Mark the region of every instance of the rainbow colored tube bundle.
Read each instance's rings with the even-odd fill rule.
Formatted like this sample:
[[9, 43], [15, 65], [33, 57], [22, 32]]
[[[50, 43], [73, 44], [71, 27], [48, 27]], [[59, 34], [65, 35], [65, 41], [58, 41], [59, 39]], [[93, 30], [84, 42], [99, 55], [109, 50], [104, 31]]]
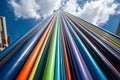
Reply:
[[120, 37], [117, 36], [99, 27], [93, 25], [66, 12], [57, 12], [46, 19], [40, 24], [36, 26], [23, 36], [0, 53], [0, 80], [52, 80], [110, 80], [108, 79], [116, 80], [120, 80]]

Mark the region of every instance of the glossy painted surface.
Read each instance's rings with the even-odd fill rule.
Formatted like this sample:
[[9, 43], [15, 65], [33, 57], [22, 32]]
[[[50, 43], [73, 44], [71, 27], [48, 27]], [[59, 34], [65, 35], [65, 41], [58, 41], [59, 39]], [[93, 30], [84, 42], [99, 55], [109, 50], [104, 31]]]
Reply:
[[36, 46], [29, 57], [21, 70], [16, 79], [17, 80], [26, 80], [27, 79], [29, 74], [30, 74], [32, 68], [38, 55], [40, 50], [43, 45], [45, 38], [46, 40], [46, 36], [47, 36], [50, 29], [53, 23], [53, 20], [52, 20], [46, 30], [43, 34], [39, 41], [38, 42]]
[[[40, 49], [39, 54], [36, 61], [35, 62], [34, 66], [30, 74], [29, 79], [29, 80], [33, 80], [35, 75], [35, 73], [36, 71], [40, 60], [43, 52], [46, 44], [49, 36], [50, 36], [50, 33], [52, 28], [50, 28], [50, 30], [46, 38], [44, 43], [43, 44], [42, 48]], [[52, 26], [51, 24], [50, 26]]]
[[[71, 32], [76, 43], [79, 49], [79, 50], [81, 53], [86, 63], [87, 64], [90, 71], [94, 79], [107, 80], [107, 79], [103, 72], [100, 68], [100, 65], [99, 67], [97, 62], [96, 64], [96, 62], [92, 56], [91, 55], [91, 54], [87, 49], [78, 36], [75, 32], [72, 27], [73, 25], [74, 27], [76, 26], [72, 24], [72, 25], [71, 25], [67, 22]], [[93, 73], [93, 71], [94, 71], [94, 72]]]
[[57, 32], [58, 26], [57, 28], [58, 22], [58, 16], [55, 24], [55, 26], [54, 31], [51, 42], [48, 54], [48, 57], [46, 65], [44, 74], [43, 79], [44, 80], [50, 80], [48, 79], [53, 80], [54, 80], [54, 75], [55, 67], [55, 63], [56, 49], [57, 36]]
[[103, 29], [93, 25], [68, 13], [66, 12], [59, 11], [49, 17], [44, 21], [40, 24], [39, 24], [32, 29], [26, 34], [15, 42], [15, 43], [11, 45], [2, 52], [0, 52], [0, 80], [15, 80], [13, 79], [20, 80], [108, 80], [110, 79], [115, 80], [119, 80], [120, 78], [120, 37], [117, 36]]
[[[20, 47], [20, 49], [15, 53], [14, 54], [14, 55], [9, 58], [7, 62], [0, 67], [0, 75], [1, 79], [5, 80], [6, 79], [14, 79], [20, 70], [21, 68], [24, 64], [28, 57], [31, 53], [36, 44], [41, 36], [43, 32], [47, 26], [45, 24], [40, 30], [29, 39], [28, 39], [27, 43], [26, 41], [22, 47]], [[10, 53], [11, 55], [12, 50]], [[7, 56], [6, 59], [8, 58]], [[11, 49], [11, 46], [10, 47]], [[4, 54], [4, 51], [3, 52]], [[9, 57], [9, 54], [8, 55]]]
[[[92, 78], [85, 63], [82, 57], [80, 52], [79, 52], [77, 47], [76, 46], [75, 42], [74, 42], [72, 37], [67, 27], [64, 28], [66, 28], [65, 31], [68, 38], [69, 44], [68, 44], [71, 48], [71, 50], [72, 54], [71, 52], [72, 58], [74, 61], [75, 70], [77, 74], [77, 78], [79, 79], [90, 80], [88, 79], [92, 80]], [[64, 19], [63, 21], [65, 26], [68, 26], [66, 25], [65, 24]]]
[[[56, 47], [56, 60], [55, 60], [55, 80], [60, 80], [60, 47], [59, 47], [60, 43], [59, 43], [59, 40], [60, 38], [59, 35], [60, 33], [59, 32], [60, 32], [60, 26], [58, 25], [58, 32], [57, 32], [57, 47]], [[58, 23], [59, 23], [59, 19], [58, 19]], [[59, 17], [58, 17], [59, 18]]]

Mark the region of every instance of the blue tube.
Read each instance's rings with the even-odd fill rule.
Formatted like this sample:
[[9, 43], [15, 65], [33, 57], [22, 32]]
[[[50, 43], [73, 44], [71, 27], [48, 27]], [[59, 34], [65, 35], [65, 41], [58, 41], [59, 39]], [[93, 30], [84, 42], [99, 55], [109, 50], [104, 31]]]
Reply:
[[[60, 51], [59, 44], [60, 46], [59, 39], [59, 33], [60, 35], [59, 31], [60, 33], [59, 29], [60, 31], [60, 26], [58, 24], [60, 23], [56, 24], [58, 25], [57, 37], [57, 41], [56, 54], [55, 67], [55, 80], [60, 80], [60, 54], [59, 49]], [[60, 22], [59, 21], [58, 16], [56, 21]]]
[[[71, 33], [77, 45], [79, 50], [84, 58], [85, 61], [92, 75], [93, 79], [97, 80], [95, 79], [103, 80], [107, 80], [107, 78], [104, 74], [102, 70], [101, 70], [99, 65], [98, 67], [98, 64], [91, 55], [90, 53], [85, 46], [78, 36], [73, 29], [72, 26], [76, 26], [72, 24], [72, 25], [69, 24], [67, 20], [66, 21], [67, 23]], [[72, 23], [71, 20], [70, 22]]]
[[[5, 64], [0, 67], [0, 74], [1, 80], [5, 80], [8, 79], [6, 80], [10, 79], [13, 80], [21, 68], [28, 57], [36, 44], [38, 41], [40, 37], [46, 28], [47, 26], [46, 25], [40, 29], [35, 35], [34, 33], [34, 36], [27, 41], [25, 43], [18, 51], [17, 49], [17, 52], [10, 58], [8, 60]], [[29, 35], [31, 35], [30, 33]]]
[[[42, 24], [39, 24], [32, 29], [27, 33], [19, 39], [15, 41], [16, 42], [12, 44], [1, 52], [0, 53], [0, 66], [4, 64], [15, 52], [17, 52], [18, 49], [31, 37], [40, 29], [45, 25], [46, 25], [49, 23], [52, 18], [53, 14], [52, 16], [48, 18], [45, 20], [44, 21]], [[46, 23], [47, 24], [45, 24], [45, 23]], [[29, 35], [30, 34], [32, 35]]]
[[66, 24], [65, 23], [64, 19], [62, 19], [64, 23], [63, 23], [65, 27], [64, 26], [66, 34], [68, 39], [66, 40], [70, 42], [69, 43], [68, 45], [70, 45], [72, 53], [71, 55], [72, 55], [73, 60], [75, 68], [77, 75], [78, 79], [82, 79], [87, 80], [93, 79], [92, 78], [90, 74], [84, 61], [79, 51], [78, 50], [78, 49], [69, 31]]
[[[87, 43], [86, 42], [89, 44], [85, 44], [89, 50], [90, 52], [94, 52], [92, 54], [98, 62], [103, 70], [104, 70], [108, 77], [108, 78], [113, 79], [119, 79], [120, 78], [119, 75], [118, 71], [114, 69], [117, 69], [112, 65], [111, 64], [103, 55], [100, 49], [98, 48], [102, 46], [98, 46], [101, 44], [99, 43], [100, 44], [96, 43], [96, 40], [92, 38], [93, 37], [88, 34], [85, 33], [87, 32], [85, 32], [81, 29], [82, 25], [81, 27], [78, 28], [78, 27], [75, 28], [77, 33], [79, 36], [81, 39], [83, 37], [84, 38], [83, 42]], [[81, 34], [82, 36], [81, 38], [80, 36]], [[77, 26], [79, 26], [78, 24]]]
[[[100, 27], [94, 25], [84, 20], [77, 17], [73, 15], [72, 16], [70, 15], [66, 15], [68, 16], [75, 20], [75, 21], [79, 23], [78, 21], [79, 20], [83, 21], [88, 24], [92, 26], [90, 27], [92, 27], [99, 30], [105, 34], [111, 37], [119, 42], [120, 42], [120, 37], [104, 29]], [[70, 14], [66, 12], [65, 12], [64, 14]], [[77, 18], [78, 20], [76, 20]]]
[[[94, 38], [93, 43], [95, 40], [95, 44], [97, 41], [97, 45], [96, 48], [98, 46], [99, 48], [98, 49], [103, 49], [101, 50], [100, 50], [105, 57], [113, 64], [118, 71], [120, 70], [119, 66], [120, 68], [120, 64], [118, 63], [120, 63], [120, 59], [118, 54], [117, 51], [115, 55], [115, 52], [111, 51], [111, 47], [109, 47], [102, 42], [102, 40], [97, 37], [97, 39], [94, 33], [94, 35], [87, 29], [83, 26], [82, 26], [79, 24], [75, 22], [75, 23], [79, 25], [76, 27], [79, 27], [82, 31], [83, 29], [83, 32], [88, 34], [87, 37], [88, 35], [92, 37], [93, 40]], [[73, 21], [73, 20], [72, 19], [72, 21]], [[100, 45], [98, 45], [98, 44], [99, 44]], [[100, 47], [101, 47], [102, 48], [100, 48]]]
[[[60, 76], [61, 76], [60, 79], [62, 80], [66, 80], [66, 72], [65, 65], [64, 54], [62, 42], [62, 37], [61, 33], [62, 35], [61, 31], [60, 20], [59, 22], [59, 27], [60, 25], [59, 34], [59, 47], [60, 59], [60, 73], [61, 71]], [[60, 17], [59, 19], [61, 20]]]

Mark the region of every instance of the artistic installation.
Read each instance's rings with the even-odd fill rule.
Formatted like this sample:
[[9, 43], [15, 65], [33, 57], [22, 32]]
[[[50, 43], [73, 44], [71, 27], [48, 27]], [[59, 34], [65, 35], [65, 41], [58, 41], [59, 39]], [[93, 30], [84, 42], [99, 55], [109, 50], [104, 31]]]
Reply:
[[36, 26], [32, 29], [29, 32], [12, 44], [10, 46], [0, 53], [0, 80], [14, 80], [12, 79], [21, 80], [73, 80], [109, 80], [107, 79], [116, 80], [120, 80], [120, 37], [117, 36], [99, 27], [93, 25], [68, 13], [66, 12], [56, 12], [41, 23]]

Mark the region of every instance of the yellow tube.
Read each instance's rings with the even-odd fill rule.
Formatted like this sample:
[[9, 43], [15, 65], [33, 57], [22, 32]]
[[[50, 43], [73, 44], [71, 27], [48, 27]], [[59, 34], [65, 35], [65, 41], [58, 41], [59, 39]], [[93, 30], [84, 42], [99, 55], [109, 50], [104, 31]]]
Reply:
[[44, 42], [42, 47], [40, 51], [37, 59], [34, 65], [29, 77], [28, 80], [33, 80], [34, 78], [35, 73], [40, 60], [43, 52], [46, 44], [51, 31], [52, 27], [51, 28], [45, 40], [45, 42]]

